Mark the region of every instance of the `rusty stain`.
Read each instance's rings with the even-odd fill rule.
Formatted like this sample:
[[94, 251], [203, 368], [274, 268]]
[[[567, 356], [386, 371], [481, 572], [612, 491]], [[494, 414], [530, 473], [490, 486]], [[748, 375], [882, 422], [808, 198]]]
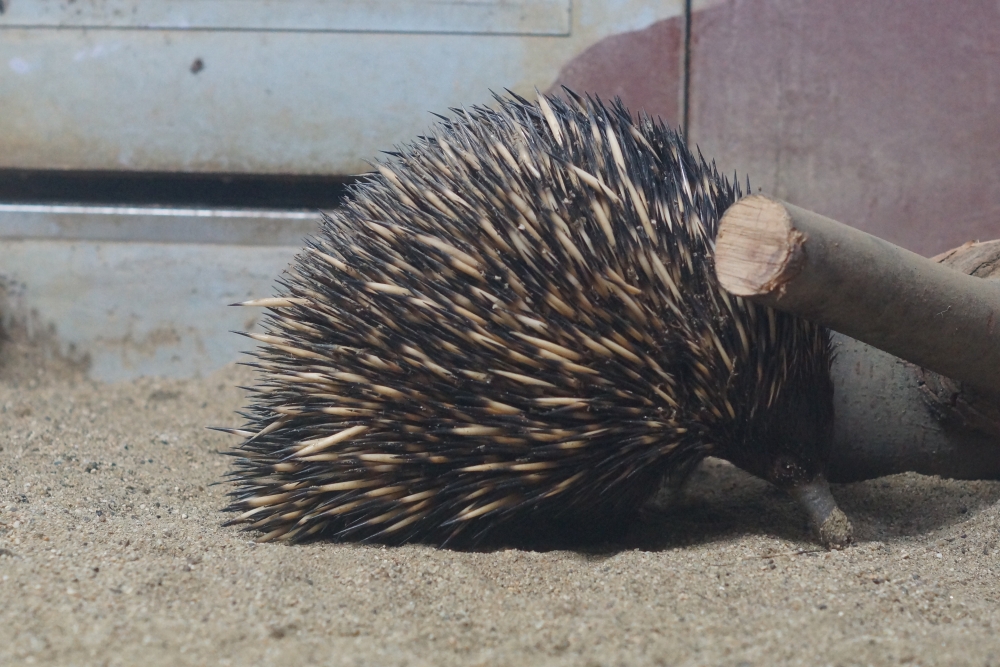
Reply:
[[[6, 277], [0, 295], [0, 305], [6, 320], [30, 316], [35, 338], [41, 332], [56, 339], [54, 323], [58, 323], [58, 349], [89, 360], [88, 374], [95, 379], [114, 380], [145, 374], [192, 377], [237, 359], [246, 342], [228, 332], [242, 329], [247, 314], [223, 306], [268, 291], [274, 276], [286, 266], [294, 249], [253, 246], [210, 246], [194, 244], [128, 243], [100, 243], [41, 240], [5, 241], [0, 244], [0, 264]], [[23, 298], [16, 295], [20, 284], [25, 285]]]
[[[999, 237], [1000, 191], [988, 175], [996, 172], [1000, 108], [1000, 53], [997, 48], [1000, 7], [994, 2], [970, 2], [957, 12], [949, 3], [913, 3], [901, 0], [873, 3], [866, 0], [791, 3], [768, 0], [744, 0], [693, 12], [691, 54], [691, 136], [727, 172], [749, 173], [752, 185], [925, 255], [974, 239]], [[879, 85], [872, 86], [872, 72], [878, 72]]]
[[659, 116], [668, 124], [676, 127], [680, 120], [683, 17], [675, 17], [657, 22], [644, 29], [617, 34], [602, 39], [565, 64], [548, 92], [558, 94], [562, 86], [578, 91], [598, 95], [606, 100], [618, 96], [635, 113], [642, 110], [654, 117]]
[[94, 340], [111, 347], [119, 348], [124, 356], [131, 352], [148, 357], [155, 355], [163, 347], [171, 347], [180, 345], [183, 340], [173, 326], [162, 326], [153, 329], [138, 338], [131, 332], [117, 338], [99, 338]]

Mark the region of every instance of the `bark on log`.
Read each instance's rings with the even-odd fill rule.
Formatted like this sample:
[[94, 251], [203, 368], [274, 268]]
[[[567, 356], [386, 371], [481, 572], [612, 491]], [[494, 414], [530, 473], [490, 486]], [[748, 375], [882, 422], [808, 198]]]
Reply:
[[[842, 334], [834, 334], [835, 438], [828, 476], [832, 482], [848, 482], [908, 471], [965, 479], [1000, 479], [1000, 392], [983, 388], [1000, 385], [1000, 339], [990, 327], [1000, 313], [1000, 241], [971, 243], [928, 260], [817, 215], [768, 198], [757, 196], [739, 201], [730, 211], [753, 198], [735, 218], [726, 212], [717, 243], [717, 270], [724, 287], [745, 298], [863, 335], [912, 356], [935, 359], [953, 375], [964, 375], [965, 382], [946, 377]], [[974, 317], [982, 317], [985, 293], [986, 324], [973, 333], [979, 348], [968, 342], [968, 313], [954, 307], [962, 298], [943, 305], [939, 302], [964, 282], [980, 300]], [[946, 312], [939, 322], [927, 318], [928, 304], [936, 302]], [[978, 373], [955, 372], [955, 354], [964, 357], [960, 367], [979, 366]], [[760, 222], [778, 212], [778, 228]], [[944, 290], [934, 278], [944, 276]], [[915, 307], [918, 314], [900, 312]]]
[[[1000, 408], [1000, 397], [990, 397], [868, 345], [839, 334], [833, 334], [835, 357], [832, 370], [835, 389], [835, 413], [834, 440], [827, 475], [831, 482], [851, 482], [910, 471], [956, 479], [1000, 479], [1000, 420], [991, 421], [989, 415]], [[932, 391], [933, 386], [946, 387], [943, 392]]]
[[[834, 344], [838, 354], [833, 365], [835, 392], [835, 442], [830, 468], [830, 478], [835, 481], [852, 481], [908, 471], [961, 479], [1000, 479], [1000, 395], [984, 392], [897, 358], [887, 353], [839, 334], [834, 334]], [[932, 259], [976, 278], [1000, 281], [1000, 240], [981, 243], [968, 243]]]

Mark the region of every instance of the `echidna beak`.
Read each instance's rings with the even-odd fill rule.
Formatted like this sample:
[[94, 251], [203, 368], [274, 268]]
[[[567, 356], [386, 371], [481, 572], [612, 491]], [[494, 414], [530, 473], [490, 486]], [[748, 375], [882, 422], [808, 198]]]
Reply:
[[822, 544], [829, 549], [839, 549], [847, 546], [853, 540], [853, 528], [849, 519], [837, 506], [830, 490], [829, 484], [824, 476], [820, 475], [809, 481], [796, 484], [788, 489], [789, 494], [799, 502], [809, 515], [810, 521]]

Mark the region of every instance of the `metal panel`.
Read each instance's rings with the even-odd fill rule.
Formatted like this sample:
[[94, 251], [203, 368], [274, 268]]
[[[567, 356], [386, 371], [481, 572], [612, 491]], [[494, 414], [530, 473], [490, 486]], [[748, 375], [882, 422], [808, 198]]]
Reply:
[[[482, 34], [76, 29], [0, 27], [0, 168], [323, 174], [353, 174], [368, 170], [367, 159], [424, 131], [434, 121], [428, 112], [445, 112], [449, 107], [490, 102], [490, 90], [509, 88], [528, 97], [554, 83], [563, 64], [608, 35], [640, 29], [682, 13], [683, 0], [573, 0], [569, 33], [564, 36], [521, 36]], [[55, 6], [105, 6], [100, 2], [67, 3], [45, 0], [11, 0], [8, 17], [33, 2]], [[145, 0], [135, 5], [172, 5], [162, 0]], [[197, 0], [209, 8], [222, 0]]]
[[502, 34], [523, 35], [567, 35], [570, 29], [570, 0], [209, 0], [105, 0], [101, 2], [67, 2], [63, 0], [5, 0], [6, 9], [0, 16], [0, 26], [35, 27], [68, 27], [154, 29], [224, 29], [386, 32]]
[[229, 332], [254, 329], [261, 309], [229, 308], [225, 305], [273, 293], [273, 280], [288, 265], [298, 248], [293, 247], [231, 246], [189, 244], [106, 243], [42, 240], [3, 241], [0, 245], [0, 297], [6, 290], [18, 296], [4, 304], [6, 318], [33, 318], [53, 328], [65, 355], [89, 358], [89, 376], [109, 382], [143, 375], [190, 377], [205, 374], [239, 359], [239, 352], [253, 347], [251, 342]]
[[188, 377], [206, 373], [239, 359], [239, 352], [254, 346], [230, 331], [253, 329], [261, 313], [258, 309], [226, 308], [227, 304], [273, 294], [274, 282], [309, 236], [318, 230], [319, 213], [301, 211], [255, 211], [127, 207], [0, 205], [0, 316], [53, 329], [63, 352], [74, 358], [88, 358], [90, 377], [110, 381], [145, 375]]
[[320, 217], [319, 212], [247, 210], [162, 208], [158, 207], [104, 207], [100, 206], [0, 204], [0, 239], [66, 239], [98, 241], [258, 245], [303, 245], [304, 238], [316, 232]]

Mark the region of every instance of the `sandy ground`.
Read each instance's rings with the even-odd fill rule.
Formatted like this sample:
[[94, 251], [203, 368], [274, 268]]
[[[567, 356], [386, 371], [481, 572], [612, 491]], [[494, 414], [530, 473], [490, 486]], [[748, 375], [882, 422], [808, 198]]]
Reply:
[[502, 550], [470, 554], [418, 546], [395, 548], [315, 543], [295, 547], [253, 543], [251, 535], [220, 525], [227, 486], [217, 485], [229, 463], [220, 452], [234, 444], [230, 437], [204, 429], [206, 425], [236, 425], [245, 373], [234, 368], [198, 381], [141, 380], [117, 385], [92, 384], [70, 369], [39, 371], [46, 364], [9, 352], [0, 379], [0, 664], [82, 665], [731, 665], [1000, 665], [1000, 482], [955, 482], [907, 474], [833, 489], [855, 524], [858, 542], [842, 552], [817, 550], [797, 509], [782, 494], [718, 461], [702, 466], [681, 505], [666, 513], [649, 513], [624, 543], [581, 551]]

